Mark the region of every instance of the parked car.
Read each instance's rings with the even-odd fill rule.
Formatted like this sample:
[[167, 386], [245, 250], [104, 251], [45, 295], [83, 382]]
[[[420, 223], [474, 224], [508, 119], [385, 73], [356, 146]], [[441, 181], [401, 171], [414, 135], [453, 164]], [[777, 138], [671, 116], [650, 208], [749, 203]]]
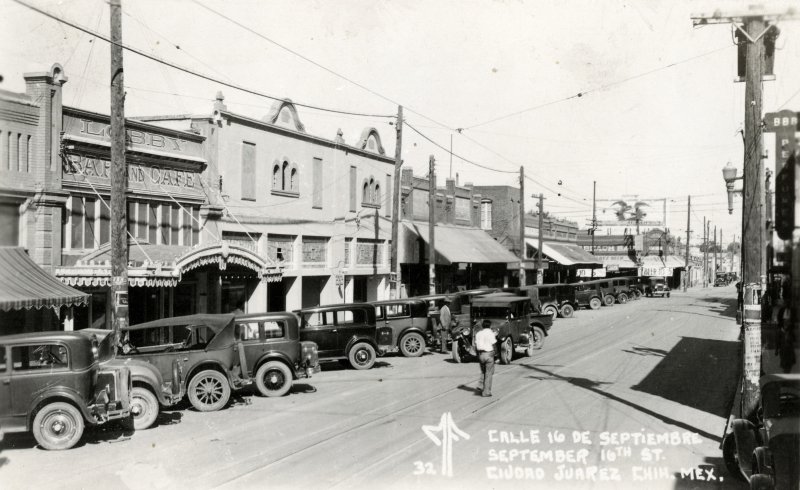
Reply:
[[392, 329], [386, 326], [376, 327], [375, 307], [366, 303], [328, 305], [308, 308], [297, 311], [301, 319], [300, 334], [301, 340], [315, 342], [319, 349], [319, 360], [347, 360], [352, 368], [361, 370], [370, 369], [375, 363], [377, 355], [382, 354], [395, 344]]
[[671, 289], [668, 286], [664, 277], [650, 277], [648, 286], [646, 288], [646, 296], [651, 297], [658, 296], [663, 297], [665, 296], [669, 298]]
[[625, 304], [631, 299], [635, 299], [636, 297], [631, 284], [631, 279], [627, 277], [617, 277], [609, 279], [612, 289], [612, 293], [614, 296], [617, 303], [621, 304]]
[[474, 344], [474, 336], [482, 327], [483, 320], [489, 320], [496, 334], [500, 348], [500, 362], [505, 365], [512, 361], [516, 346], [525, 348], [526, 355], [532, 356], [535, 350], [541, 349], [548, 331], [552, 325], [552, 317], [547, 314], [537, 314], [532, 311], [532, 304], [527, 296], [501, 292], [475, 298], [472, 303], [470, 326], [462, 326], [455, 329], [453, 333], [452, 359], [456, 362], [462, 362], [468, 358], [478, 356]]
[[86, 424], [92, 426], [129, 418], [131, 411], [131, 373], [127, 367], [100, 363], [97, 353], [88, 337], [79, 333], [62, 331], [19, 334], [0, 337], [0, 425], [5, 433], [32, 431], [37, 442], [43, 449], [60, 450], [72, 448], [81, 438]]
[[433, 337], [432, 322], [428, 315], [428, 306], [425, 301], [415, 298], [398, 299], [370, 302], [375, 308], [375, 312], [377, 325], [389, 327], [392, 331], [392, 338], [397, 341], [390, 347], [389, 351], [400, 351], [404, 357], [419, 357], [425, 352], [426, 346], [433, 343]]
[[93, 349], [97, 350], [101, 368], [106, 366], [113, 367], [124, 367], [130, 370], [132, 382], [131, 397], [131, 409], [132, 425], [135, 430], [144, 430], [149, 428], [155, 423], [161, 406], [170, 407], [182, 399], [181, 386], [182, 363], [178, 358], [173, 361], [171, 372], [168, 377], [164, 377], [155, 365], [136, 359], [130, 358], [116, 357], [113, 348], [111, 330], [88, 328], [77, 331], [89, 338], [92, 342]]
[[772, 489], [797, 488], [800, 481], [800, 374], [771, 374], [762, 376], [760, 380], [761, 392], [760, 408], [755, 419], [737, 419], [733, 421], [732, 432], [726, 435], [723, 441], [723, 455], [727, 466], [733, 475], [749, 480], [751, 489]]
[[438, 310], [446, 299], [450, 300], [449, 308], [452, 316], [452, 321], [453, 325], [468, 325], [470, 318], [470, 307], [472, 300], [476, 297], [499, 291], [496, 289], [484, 289], [476, 289], [460, 291], [453, 293], [445, 293], [424, 295], [413, 297], [416, 299], [420, 299], [428, 303], [429, 313], [432, 323], [438, 322], [439, 315]]
[[728, 273], [724, 272], [717, 272], [715, 276], [714, 287], [720, 287], [729, 285], [729, 277]]
[[157, 367], [163, 376], [170, 376], [178, 358], [183, 362], [183, 373], [180, 393], [186, 396], [194, 408], [200, 411], [215, 411], [224, 407], [230, 399], [231, 390], [241, 388], [252, 383], [247, 372], [240, 367], [246, 364], [243, 349], [235, 328], [234, 314], [197, 314], [162, 319], [126, 327], [121, 331], [123, 346], [121, 357], [146, 361]]
[[597, 281], [585, 281], [571, 284], [575, 289], [575, 294], [576, 302], [582, 307], [588, 307], [593, 310], [600, 309], [604, 303], [605, 291], [602, 284]]
[[287, 312], [259, 313], [238, 315], [235, 321], [237, 334], [244, 352], [246, 372], [247, 376], [255, 379], [256, 387], [261, 395], [269, 397], [284, 396], [291, 388], [293, 380], [311, 377], [313, 373], [320, 371], [318, 348], [314, 342], [300, 340], [299, 326], [300, 320], [296, 314]]
[[579, 305], [576, 299], [576, 292], [574, 286], [566, 284], [542, 284], [540, 285], [531, 285], [514, 288], [504, 288], [503, 291], [519, 294], [524, 294], [529, 296], [533, 305], [533, 311], [544, 313], [550, 315], [554, 321], [558, 317], [567, 318], [571, 318]]

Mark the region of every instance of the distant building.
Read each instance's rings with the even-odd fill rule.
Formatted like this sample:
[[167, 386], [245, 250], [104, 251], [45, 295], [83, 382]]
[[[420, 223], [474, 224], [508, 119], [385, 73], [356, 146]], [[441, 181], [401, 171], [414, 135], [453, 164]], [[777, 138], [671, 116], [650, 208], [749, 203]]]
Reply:
[[[519, 258], [509, 251], [497, 237], [492, 238], [490, 222], [494, 219], [491, 200], [486, 198], [470, 183], [458, 187], [453, 179], [445, 179], [445, 187], [437, 187], [434, 180], [435, 194], [434, 214], [436, 223], [434, 242], [436, 253], [436, 292], [444, 292], [481, 287], [502, 287], [510, 284], [519, 267]], [[429, 230], [429, 191], [431, 183], [428, 178], [414, 177], [412, 169], [403, 169], [401, 183], [401, 218], [399, 252], [399, 261], [401, 265], [401, 278], [408, 296], [430, 293], [428, 260]]]

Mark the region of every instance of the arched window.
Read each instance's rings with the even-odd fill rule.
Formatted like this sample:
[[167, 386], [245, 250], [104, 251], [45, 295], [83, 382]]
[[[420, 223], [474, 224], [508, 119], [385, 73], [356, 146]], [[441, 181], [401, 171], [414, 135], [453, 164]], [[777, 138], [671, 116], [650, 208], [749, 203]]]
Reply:
[[275, 190], [282, 190], [281, 183], [281, 169], [279, 165], [275, 164], [273, 168], [272, 179], [272, 188]]
[[363, 185], [362, 196], [362, 204], [365, 203], [369, 203], [370, 201], [370, 195], [369, 182], [365, 181]]
[[373, 203], [377, 205], [381, 205], [381, 192], [380, 185], [376, 184], [375, 183], [374, 190], [374, 198]]
[[289, 163], [285, 161], [284, 161], [282, 165], [282, 171], [281, 190], [287, 190], [287, 185], [289, 182]]
[[291, 169], [290, 176], [290, 190], [294, 192], [299, 192], [298, 171], [297, 169], [294, 165]]

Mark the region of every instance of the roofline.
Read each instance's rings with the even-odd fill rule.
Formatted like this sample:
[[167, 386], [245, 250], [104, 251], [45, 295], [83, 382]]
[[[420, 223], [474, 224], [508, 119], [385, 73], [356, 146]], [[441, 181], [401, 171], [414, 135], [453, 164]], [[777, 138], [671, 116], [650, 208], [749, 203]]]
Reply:
[[[125, 122], [126, 129], [131, 128], [141, 129], [168, 135], [200, 143], [204, 141], [206, 137], [195, 133], [168, 128], [143, 122], [134, 118], [125, 117]], [[110, 120], [110, 115], [95, 112], [73, 107], [64, 106], [63, 111], [64, 115], [82, 115], [97, 118]]]

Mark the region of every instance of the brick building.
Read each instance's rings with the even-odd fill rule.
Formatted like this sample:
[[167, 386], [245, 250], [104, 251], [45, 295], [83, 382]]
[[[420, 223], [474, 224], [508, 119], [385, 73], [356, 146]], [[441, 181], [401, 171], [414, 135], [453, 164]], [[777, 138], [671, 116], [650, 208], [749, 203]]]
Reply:
[[[434, 244], [436, 251], [436, 292], [455, 291], [460, 288], [497, 287], [512, 285], [515, 272], [519, 267], [519, 258], [507, 250], [502, 243], [487, 233], [491, 219], [491, 200], [487, 199], [470, 183], [458, 187], [454, 179], [446, 179], [444, 187], [439, 187], [433, 182], [435, 190], [434, 218], [436, 222]], [[428, 254], [429, 236], [429, 191], [431, 183], [429, 179], [413, 176], [412, 169], [403, 169], [401, 181], [401, 222], [399, 233], [398, 259], [401, 266], [401, 278], [408, 295], [426, 294], [430, 291]]]

